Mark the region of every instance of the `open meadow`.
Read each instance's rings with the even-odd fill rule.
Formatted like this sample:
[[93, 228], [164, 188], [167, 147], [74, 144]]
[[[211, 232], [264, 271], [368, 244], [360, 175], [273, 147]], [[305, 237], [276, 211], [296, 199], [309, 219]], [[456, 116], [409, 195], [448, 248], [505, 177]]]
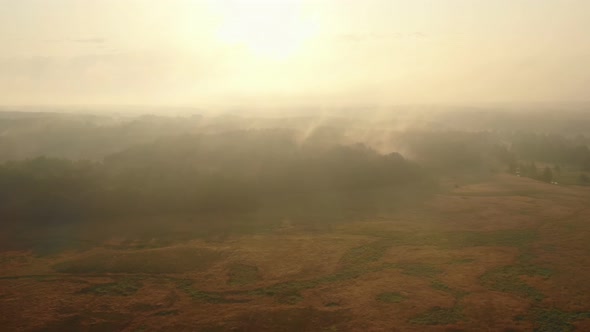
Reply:
[[43, 253], [15, 250], [2, 252], [0, 259], [0, 325], [5, 330], [42, 331], [434, 331], [590, 331], [590, 224], [590, 188], [554, 185], [511, 175], [497, 175], [482, 182], [454, 186], [419, 205], [366, 220], [354, 220], [315, 227], [282, 222], [275, 227], [249, 233], [190, 238], [178, 230], [178, 239], [113, 237], [89, 248], [60, 250]]

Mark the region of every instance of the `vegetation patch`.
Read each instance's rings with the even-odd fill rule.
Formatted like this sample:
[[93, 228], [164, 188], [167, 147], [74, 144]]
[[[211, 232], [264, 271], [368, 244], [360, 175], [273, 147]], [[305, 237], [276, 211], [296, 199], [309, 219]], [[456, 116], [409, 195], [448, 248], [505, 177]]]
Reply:
[[513, 317], [513, 320], [518, 322], [523, 321], [524, 321], [526, 320], [526, 316], [522, 315], [517, 315]]
[[146, 312], [155, 310], [161, 308], [161, 306], [156, 304], [140, 303], [136, 303], [131, 306], [131, 310], [135, 312]]
[[125, 278], [114, 282], [95, 285], [90, 286], [81, 290], [80, 293], [85, 294], [89, 294], [111, 296], [130, 296], [135, 294], [142, 286], [141, 282], [134, 278]]
[[300, 292], [317, 287], [323, 284], [338, 282], [357, 278], [366, 273], [375, 272], [391, 268], [397, 268], [397, 264], [383, 264], [383, 265], [372, 267], [368, 267], [361, 265], [347, 267], [336, 273], [313, 279], [284, 282], [251, 291], [249, 293], [253, 295], [266, 296], [275, 296], [280, 299], [295, 294], [300, 294]]
[[179, 311], [177, 310], [168, 310], [166, 311], [161, 311], [154, 314], [154, 315], [159, 316], [165, 316], [178, 315]]
[[503, 292], [511, 293], [538, 301], [543, 299], [546, 296], [533, 287], [525, 283], [520, 276], [540, 276], [544, 278], [550, 278], [553, 272], [549, 269], [537, 266], [532, 263], [535, 256], [529, 251], [525, 250], [518, 256], [518, 264], [514, 265], [500, 267], [490, 270], [480, 277], [482, 284], [490, 289]]
[[419, 263], [404, 263], [395, 265], [402, 270], [402, 273], [413, 276], [422, 277], [433, 277], [439, 275], [443, 271], [438, 268], [434, 266], [429, 264]]
[[466, 247], [489, 246], [500, 246], [519, 247], [527, 245], [537, 239], [537, 234], [530, 230], [498, 230], [500, 231], [482, 232], [456, 232], [448, 234], [448, 239], [447, 246], [459, 248]]
[[384, 292], [377, 295], [376, 298], [377, 301], [388, 303], [398, 303], [403, 301], [407, 298], [405, 296], [397, 292]]
[[50, 332], [75, 331], [122, 331], [129, 325], [131, 318], [121, 314], [110, 314], [109, 317], [101, 317], [104, 315], [96, 314], [87, 315], [85, 314], [80, 314], [63, 318], [59, 320], [51, 322], [39, 330]]
[[56, 264], [52, 267], [58, 272], [79, 274], [94, 273], [144, 273], [148, 274], [179, 273], [205, 269], [225, 256], [222, 252], [207, 249], [197, 248], [183, 247], [181, 248], [168, 248], [136, 251], [132, 252], [121, 252], [99, 253], [73, 259]]
[[[414, 276], [425, 277], [433, 277], [443, 272], [433, 265], [420, 263], [405, 263], [401, 264], [389, 263], [383, 264], [376, 266], [367, 266], [365, 261], [356, 258], [361, 257], [369, 257], [369, 261], [373, 261], [377, 259], [371, 259], [372, 255], [365, 256], [361, 255], [357, 256], [356, 252], [376, 252], [369, 249], [358, 251], [354, 251], [355, 254], [347, 257], [356, 257], [353, 259], [346, 259], [343, 261], [351, 262], [355, 262], [356, 265], [346, 265], [339, 271], [335, 273], [314, 279], [284, 282], [248, 292], [253, 295], [264, 296], [274, 296], [280, 300], [295, 295], [300, 296], [301, 291], [314, 288], [324, 284], [344, 281], [357, 278], [367, 273], [376, 272], [388, 269], [401, 269], [403, 273]], [[362, 247], [372, 247], [370, 244]], [[382, 247], [381, 243], [375, 247]]]
[[60, 332], [65, 331], [123, 331], [132, 322], [133, 316], [123, 313], [111, 311], [81, 311], [80, 313], [63, 317], [59, 317], [59, 319], [48, 324], [41, 328], [35, 330], [42, 331]]
[[[278, 302], [292, 304], [300, 302], [303, 298], [301, 292], [305, 290], [314, 288], [324, 284], [338, 282], [357, 278], [364, 274], [389, 269], [401, 269], [404, 274], [421, 277], [434, 277], [442, 273], [442, 270], [430, 264], [416, 263], [404, 263], [400, 264], [390, 263], [384, 264], [377, 266], [367, 266], [368, 263], [378, 261], [391, 245], [391, 241], [377, 241], [372, 243], [351, 249], [342, 257], [341, 261], [342, 267], [340, 271], [329, 275], [313, 279], [284, 282], [253, 290], [248, 292], [251, 295], [276, 297]], [[236, 274], [241, 276], [237, 280], [245, 279], [250, 281], [257, 276], [257, 270], [242, 265], [233, 267]], [[384, 293], [377, 299], [384, 302], [393, 301], [394, 293]], [[462, 294], [461, 291], [452, 290], [453, 294]], [[203, 293], [199, 293], [197, 297], [202, 297]]]
[[324, 305], [327, 307], [338, 307], [342, 305], [338, 302], [332, 302], [334, 301], [330, 302], [329, 302]]
[[218, 324], [210, 326], [201, 326], [196, 330], [201, 331], [279, 331], [288, 332], [317, 331], [345, 331], [350, 329], [345, 326], [350, 321], [352, 316], [350, 311], [344, 309], [336, 310], [320, 310], [309, 307], [307, 308], [291, 308], [284, 310], [266, 310], [249, 312], [230, 320], [225, 320], [222, 326]]
[[455, 297], [459, 299], [467, 295], [469, 293], [468, 292], [461, 290], [454, 289], [450, 287], [441, 281], [439, 280], [433, 280], [431, 283], [431, 287], [436, 290], [442, 291], [450, 294]]
[[459, 306], [455, 306], [451, 308], [434, 307], [423, 313], [411, 319], [409, 323], [420, 325], [444, 325], [456, 323], [464, 319], [462, 312], [462, 308]]
[[293, 293], [291, 294], [280, 294], [282, 295], [278, 297], [278, 302], [284, 304], [296, 304], [300, 302], [304, 299], [302, 295], [299, 293]]
[[349, 268], [353, 266], [365, 264], [379, 260], [392, 245], [393, 243], [387, 240], [380, 240], [361, 246], [353, 248], [349, 250], [342, 257], [340, 262], [344, 268]]
[[458, 248], [484, 246], [498, 246], [521, 247], [529, 244], [537, 238], [537, 234], [534, 231], [530, 230], [509, 230], [487, 231], [469, 231], [447, 232], [394, 232], [372, 231], [364, 231], [359, 234], [378, 237], [384, 239], [380, 241], [375, 242], [387, 247], [394, 246], [408, 245], [413, 246], [434, 246], [444, 248]]
[[577, 320], [590, 318], [590, 312], [580, 312], [572, 313], [564, 312], [554, 308], [550, 309], [537, 309], [533, 310], [532, 315], [534, 319], [535, 332], [551, 332], [556, 331], [565, 332], [574, 331], [575, 327], [572, 323]]
[[354, 260], [344, 260], [348, 262], [354, 261], [356, 265], [346, 265], [339, 271], [335, 273], [313, 279], [284, 282], [261, 288], [248, 292], [253, 295], [266, 296], [277, 296], [279, 299], [291, 296], [294, 294], [300, 294], [303, 290], [311, 289], [323, 284], [338, 282], [357, 278], [364, 274], [378, 271], [390, 268], [397, 268], [397, 264], [384, 264], [380, 266], [367, 267], [363, 261], [355, 258]]
[[246, 285], [254, 283], [261, 279], [258, 267], [249, 265], [239, 264], [234, 264], [230, 266], [228, 276], [229, 274], [228, 284], [235, 286]]
[[453, 265], [459, 265], [472, 263], [476, 261], [475, 259], [469, 258], [463, 258], [459, 259], [455, 259], [448, 262], [448, 264]]
[[254, 295], [271, 296], [276, 296], [280, 297], [287, 296], [291, 294], [297, 294], [304, 290], [313, 288], [325, 282], [322, 278], [317, 278], [319, 279], [315, 279], [300, 281], [293, 281], [276, 284], [271, 286], [258, 289], [249, 292]]
[[[192, 281], [188, 280], [177, 280], [176, 283], [178, 288], [189, 296], [194, 300], [199, 302], [220, 304], [225, 303], [239, 303], [248, 302], [248, 300], [238, 299], [232, 299], [227, 297], [226, 293], [216, 292], [206, 292], [195, 289], [192, 285]], [[236, 293], [227, 293], [229, 295]]]
[[533, 265], [514, 265], [510, 266], [505, 266], [494, 269], [485, 273], [480, 279], [483, 285], [493, 290], [504, 292], [511, 293], [538, 301], [542, 300], [545, 296], [538, 290], [521, 280], [521, 276], [541, 276], [547, 278], [551, 275], [551, 271], [547, 269], [537, 267]]

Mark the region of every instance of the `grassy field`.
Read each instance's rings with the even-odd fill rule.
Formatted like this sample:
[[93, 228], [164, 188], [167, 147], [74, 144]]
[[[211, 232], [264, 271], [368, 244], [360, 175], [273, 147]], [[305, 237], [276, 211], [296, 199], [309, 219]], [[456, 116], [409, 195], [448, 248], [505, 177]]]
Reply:
[[290, 225], [259, 233], [231, 235], [213, 239], [186, 238], [176, 241], [151, 239], [147, 245], [124, 239], [112, 239], [83, 250], [67, 250], [45, 255], [32, 252], [12, 251], [0, 254], [0, 326], [5, 331], [370, 331], [590, 331], [590, 223], [590, 188], [547, 184], [522, 177], [500, 175], [484, 182], [458, 186], [451, 191], [437, 195], [420, 206], [385, 215], [312, 229]]

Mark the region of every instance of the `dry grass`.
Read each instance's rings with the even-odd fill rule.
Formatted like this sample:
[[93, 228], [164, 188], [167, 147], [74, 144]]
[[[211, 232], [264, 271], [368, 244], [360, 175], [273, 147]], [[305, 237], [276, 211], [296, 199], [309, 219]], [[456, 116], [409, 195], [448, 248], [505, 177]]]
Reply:
[[261, 279], [258, 267], [249, 265], [241, 264], [232, 264], [229, 269], [228, 276], [228, 283], [233, 286], [240, 286], [255, 283]]
[[[148, 249], [137, 245], [118, 246], [111, 243], [106, 248], [54, 257], [38, 257], [25, 253], [8, 253], [0, 256], [0, 263], [9, 268], [0, 279], [0, 323], [6, 330], [19, 330], [226, 331], [375, 331], [392, 330], [415, 331], [477, 331], [483, 326], [493, 331], [565, 331], [584, 330], [590, 318], [590, 244], [589, 210], [584, 210], [590, 195], [588, 188], [553, 186], [522, 178], [501, 176], [490, 182], [464, 186], [447, 195], [440, 195], [420, 208], [378, 218], [335, 226], [332, 231], [282, 230], [276, 233], [243, 235], [209, 243], [194, 243], [183, 237], [182, 244], [166, 241], [166, 247]], [[42, 267], [52, 265], [57, 273]]]
[[212, 250], [203, 248], [185, 247], [173, 247], [169, 248], [129, 251], [106, 251], [87, 254], [55, 264], [54, 268], [57, 272], [66, 273], [82, 274], [95, 273], [141, 273], [148, 274], [179, 273], [205, 269], [217, 261], [220, 261], [224, 256], [223, 251]]

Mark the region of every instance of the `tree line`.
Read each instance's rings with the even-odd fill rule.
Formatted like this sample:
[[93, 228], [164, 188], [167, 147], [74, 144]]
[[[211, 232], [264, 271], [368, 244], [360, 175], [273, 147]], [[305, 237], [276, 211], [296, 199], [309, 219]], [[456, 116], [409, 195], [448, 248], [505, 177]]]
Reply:
[[419, 165], [395, 153], [383, 155], [362, 144], [322, 146], [298, 144], [289, 130], [258, 130], [254, 131], [239, 131], [210, 135], [182, 135], [159, 139], [152, 143], [142, 144], [108, 156], [102, 161], [80, 161], [42, 157], [4, 163], [0, 167], [0, 214], [3, 220], [27, 220], [32, 222], [50, 224], [73, 220], [127, 216], [217, 213], [226, 214], [254, 213], [258, 210], [283, 204], [296, 208], [299, 203], [328, 195], [337, 199], [341, 207], [352, 201], [373, 204], [370, 193], [400, 190], [405, 187], [431, 184], [431, 180]]

